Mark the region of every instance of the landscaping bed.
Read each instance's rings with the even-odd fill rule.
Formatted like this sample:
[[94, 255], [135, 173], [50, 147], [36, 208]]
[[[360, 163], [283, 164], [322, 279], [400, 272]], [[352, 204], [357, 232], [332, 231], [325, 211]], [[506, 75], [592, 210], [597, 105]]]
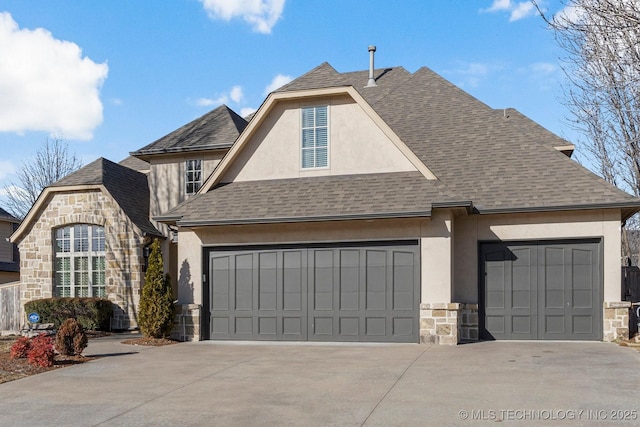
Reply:
[[[86, 362], [95, 359], [94, 357], [76, 356], [65, 356], [57, 353], [54, 357], [54, 365], [50, 367], [43, 367], [30, 364], [26, 358], [14, 359], [10, 359], [10, 349], [13, 344], [19, 337], [17, 336], [0, 336], [0, 384], [6, 382], [26, 377], [32, 375], [68, 366]], [[106, 335], [109, 333], [99, 332], [87, 331], [88, 338], [93, 338]]]

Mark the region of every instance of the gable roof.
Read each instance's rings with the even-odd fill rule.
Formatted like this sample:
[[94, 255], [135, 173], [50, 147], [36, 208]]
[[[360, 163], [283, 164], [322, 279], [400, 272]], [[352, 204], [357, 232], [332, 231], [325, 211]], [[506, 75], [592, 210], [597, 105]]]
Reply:
[[[339, 73], [328, 64], [324, 63], [270, 94], [244, 133], [203, 187], [200, 194], [161, 218], [183, 224], [253, 221], [259, 219], [269, 221], [286, 214], [297, 220], [326, 217], [328, 208], [337, 215], [363, 214], [369, 210], [379, 213], [365, 197], [350, 196], [348, 210], [330, 204], [310, 203], [298, 185], [317, 183], [341, 187], [333, 190], [352, 194], [355, 188], [368, 195], [365, 182], [391, 197], [396, 190], [412, 176], [416, 181], [415, 205], [419, 211], [430, 212], [429, 205], [445, 206], [467, 201], [479, 214], [606, 208], [621, 208], [624, 220], [640, 209], [640, 200], [618, 189], [570, 159], [559, 150], [570, 151], [574, 147], [515, 110], [510, 110], [510, 118], [506, 121], [504, 112], [493, 109], [425, 67], [412, 74], [400, 67], [375, 70], [377, 87], [366, 87], [368, 71]], [[392, 174], [386, 179], [375, 176], [321, 177], [235, 183], [220, 187], [219, 179], [260, 123], [271, 103], [282, 100], [338, 94], [348, 94], [365, 108], [369, 108], [433, 176], [438, 184], [425, 184], [426, 174], [403, 175], [402, 180]], [[273, 200], [283, 200], [290, 191], [302, 199], [291, 198], [281, 213]], [[429, 191], [437, 186], [439, 192]], [[430, 200], [420, 199], [426, 195]]]
[[50, 193], [70, 191], [85, 191], [93, 189], [104, 189], [110, 194], [128, 217], [143, 233], [159, 237], [163, 236], [149, 220], [149, 206], [150, 196], [147, 178], [145, 174], [115, 163], [101, 157], [94, 161], [45, 188], [19, 228], [11, 237], [12, 242], [18, 241], [26, 230], [28, 224], [32, 223], [34, 216], [41, 208]]
[[247, 125], [247, 121], [225, 105], [221, 106], [190, 122], [165, 136], [138, 150], [130, 153], [133, 156], [144, 159], [151, 155], [159, 154], [198, 151], [213, 149], [226, 149], [232, 146], [237, 138]]
[[145, 233], [157, 236], [163, 236], [149, 220], [149, 203], [150, 197], [147, 176], [144, 174], [101, 157], [75, 172], [49, 186], [53, 188], [88, 185], [103, 185], [130, 219]]

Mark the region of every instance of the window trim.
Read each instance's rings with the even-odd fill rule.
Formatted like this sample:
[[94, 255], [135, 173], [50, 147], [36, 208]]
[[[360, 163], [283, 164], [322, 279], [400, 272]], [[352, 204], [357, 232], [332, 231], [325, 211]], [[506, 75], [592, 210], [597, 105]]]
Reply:
[[[204, 182], [203, 175], [203, 159], [199, 158], [194, 158], [190, 159], [186, 159], [184, 163], [184, 180], [185, 184], [184, 186], [185, 194], [189, 196], [197, 193], [202, 186]], [[188, 179], [190, 171], [192, 172], [199, 171], [199, 180], [190, 180]], [[199, 166], [199, 169], [190, 169], [189, 166], [193, 163], [198, 162]], [[190, 184], [194, 185], [195, 191], [189, 193], [189, 186]]]
[[[330, 169], [331, 140], [330, 135], [330, 131], [331, 127], [330, 122], [330, 105], [328, 104], [319, 104], [307, 105], [300, 108], [299, 121], [300, 119], [299, 134], [299, 170], [304, 171], [325, 170]], [[303, 119], [304, 111], [308, 109], [315, 109], [321, 107], [326, 107], [326, 118], [327, 122], [326, 126], [327, 132], [327, 162], [326, 166], [303, 167], [303, 134], [305, 129], [316, 129], [320, 127], [315, 126], [312, 128], [303, 128]], [[316, 114], [314, 110], [314, 119]], [[318, 148], [315, 146], [314, 151]]]
[[[58, 227], [53, 230], [53, 249], [54, 253], [53, 266], [53, 295], [58, 297], [62, 296], [73, 297], [95, 297], [106, 298], [106, 243], [104, 227], [96, 224], [79, 223], [75, 224], [69, 224]], [[76, 251], [75, 243], [76, 237], [76, 226], [87, 226], [87, 251]], [[87, 273], [87, 295], [81, 295], [79, 291], [83, 287], [76, 283], [76, 272]], [[58, 273], [69, 273], [69, 295], [63, 295], [61, 291], [63, 285], [58, 283]], [[102, 240], [103, 251], [94, 249], [94, 229], [102, 229], [102, 234], [97, 237]], [[87, 263], [86, 270], [76, 270], [76, 260], [81, 258], [87, 258]], [[58, 269], [58, 262], [62, 259], [69, 259], [69, 270]], [[69, 241], [68, 251], [62, 251], [58, 250], [58, 241]], [[98, 286], [94, 284], [94, 273], [102, 273], [102, 285]], [[94, 269], [94, 260], [101, 257], [103, 260], [103, 269]], [[65, 237], [59, 238], [56, 232], [69, 228], [69, 238]]]

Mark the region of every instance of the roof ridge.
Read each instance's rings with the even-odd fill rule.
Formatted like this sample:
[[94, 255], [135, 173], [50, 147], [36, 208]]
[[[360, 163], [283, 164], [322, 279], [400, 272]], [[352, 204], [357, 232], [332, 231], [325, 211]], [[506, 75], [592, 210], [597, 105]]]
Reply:
[[246, 126], [248, 122], [225, 104], [221, 105], [191, 121], [135, 151], [130, 152], [130, 155], [137, 157], [141, 156], [173, 152], [194, 151], [210, 148], [227, 148], [231, 146]]

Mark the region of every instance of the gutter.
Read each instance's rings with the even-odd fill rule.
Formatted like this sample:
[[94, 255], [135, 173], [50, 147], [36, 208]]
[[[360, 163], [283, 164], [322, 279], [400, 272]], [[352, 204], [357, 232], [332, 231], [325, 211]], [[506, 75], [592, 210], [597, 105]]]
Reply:
[[623, 203], [605, 204], [577, 205], [544, 206], [530, 207], [514, 207], [502, 208], [484, 209], [481, 207], [476, 206], [476, 213], [483, 215], [495, 214], [516, 213], [546, 212], [555, 211], [588, 210], [603, 209], [630, 208], [634, 211], [626, 217], [621, 218], [623, 221], [640, 210], [640, 200], [638, 201], [632, 201]]
[[339, 221], [352, 220], [368, 220], [398, 218], [407, 218], [430, 217], [431, 211], [404, 212], [400, 213], [389, 213], [338, 215], [299, 217], [254, 218], [213, 220], [191, 220], [181, 221], [182, 216], [153, 217], [154, 220], [165, 223], [174, 222], [176, 225], [184, 227], [192, 227], [222, 225], [270, 224], [279, 223], [306, 222]]

